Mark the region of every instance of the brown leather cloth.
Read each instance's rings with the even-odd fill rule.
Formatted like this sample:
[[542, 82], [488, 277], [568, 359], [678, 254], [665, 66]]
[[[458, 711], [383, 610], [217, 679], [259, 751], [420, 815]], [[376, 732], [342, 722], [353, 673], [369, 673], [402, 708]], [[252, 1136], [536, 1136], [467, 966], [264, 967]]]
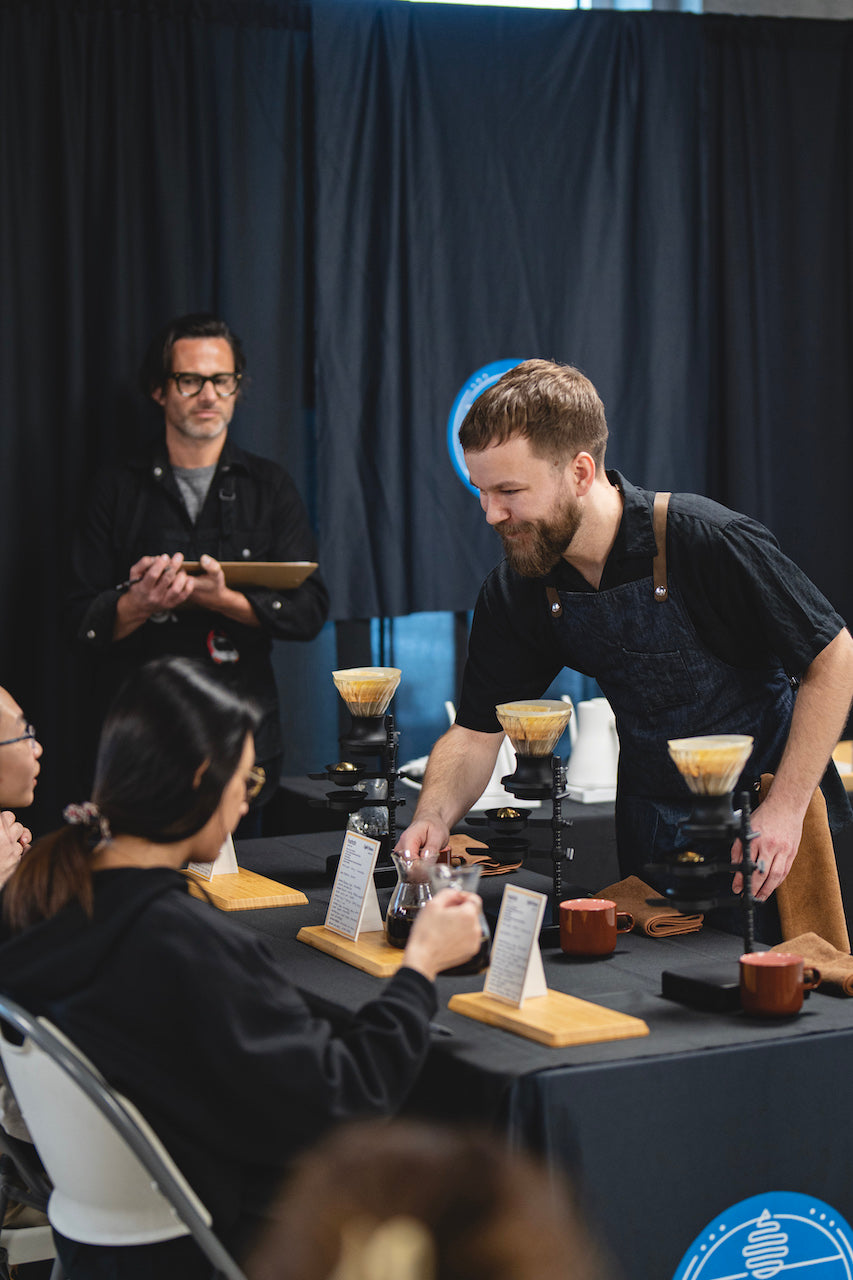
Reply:
[[[783, 939], [788, 941], [800, 935], [813, 933], [824, 939], [842, 954], [850, 955], [850, 942], [842, 899], [835, 854], [828, 821], [825, 801], [820, 790], [816, 790], [806, 812], [799, 849], [788, 876], [776, 890], [776, 896]], [[774, 776], [766, 773], [761, 779], [759, 802], [765, 798]]]
[[699, 931], [704, 919], [702, 914], [683, 914], [674, 908], [663, 906], [650, 906], [646, 899], [660, 897], [655, 890], [635, 876], [631, 876], [601, 890], [597, 896], [614, 900], [619, 910], [630, 912], [634, 918], [633, 931], [652, 937], [676, 936]]
[[[488, 846], [465, 835], [456, 834], [450, 836], [451, 866], [458, 866], [465, 865], [470, 866], [479, 865], [482, 876], [499, 875], [509, 874], [521, 868], [521, 861], [513, 863], [501, 863], [489, 857]], [[482, 854], [468, 852], [469, 849], [483, 849]]]
[[807, 932], [775, 946], [771, 950], [791, 953], [801, 955], [807, 964], [819, 969], [821, 976], [819, 990], [824, 993], [845, 996], [853, 996], [853, 956], [838, 950], [823, 938], [813, 932]]

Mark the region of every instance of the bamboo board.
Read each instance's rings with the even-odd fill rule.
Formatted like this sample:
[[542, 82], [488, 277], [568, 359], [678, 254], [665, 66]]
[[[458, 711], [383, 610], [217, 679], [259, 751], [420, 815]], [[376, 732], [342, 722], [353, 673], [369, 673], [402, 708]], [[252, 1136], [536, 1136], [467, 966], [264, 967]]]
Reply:
[[305, 926], [298, 931], [297, 939], [373, 976], [388, 977], [396, 973], [403, 961], [403, 951], [388, 944], [383, 931], [360, 932], [358, 939], [354, 941], [323, 926]]
[[222, 910], [231, 911], [286, 906], [307, 905], [308, 899], [302, 892], [248, 870], [240, 868], [236, 874], [217, 875], [207, 880], [191, 871], [186, 873], [190, 881], [190, 892], [196, 897], [210, 900]]
[[645, 1036], [649, 1034], [649, 1028], [643, 1020], [549, 989], [545, 995], [525, 1000], [520, 1008], [498, 1000], [482, 992], [456, 994], [450, 998], [448, 1007], [451, 1011], [500, 1028], [551, 1047], [564, 1047]]

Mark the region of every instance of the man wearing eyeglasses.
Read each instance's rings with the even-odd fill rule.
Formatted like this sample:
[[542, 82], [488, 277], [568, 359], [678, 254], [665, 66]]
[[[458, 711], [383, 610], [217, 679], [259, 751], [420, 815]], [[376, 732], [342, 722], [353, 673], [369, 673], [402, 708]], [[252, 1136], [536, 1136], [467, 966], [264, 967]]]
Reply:
[[[104, 704], [128, 671], [153, 657], [175, 653], [203, 661], [225, 683], [256, 699], [265, 714], [256, 738], [258, 761], [270, 780], [261, 801], [275, 786], [281, 747], [277, 694], [270, 656], [271, 640], [310, 640], [320, 631], [328, 612], [328, 593], [316, 572], [297, 589], [279, 591], [250, 585], [235, 591], [226, 585], [221, 561], [316, 561], [316, 542], [300, 497], [289, 475], [273, 462], [240, 450], [228, 436], [246, 363], [241, 344], [225, 322], [207, 313], [174, 319], [151, 343], [140, 372], [140, 386], [164, 411], [164, 435], [147, 454], [101, 472], [87, 507], [85, 521], [73, 545], [69, 615], [77, 642], [98, 656]], [[199, 561], [200, 571], [191, 575], [182, 566]]]

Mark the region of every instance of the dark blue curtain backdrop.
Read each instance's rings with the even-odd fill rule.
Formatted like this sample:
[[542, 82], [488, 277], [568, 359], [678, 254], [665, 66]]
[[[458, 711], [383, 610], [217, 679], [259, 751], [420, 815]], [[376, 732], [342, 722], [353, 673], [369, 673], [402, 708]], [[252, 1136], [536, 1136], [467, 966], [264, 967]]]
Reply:
[[[306, 186], [310, 38], [308, 10], [298, 4], [175, 0], [4, 0], [0, 7], [0, 378], [4, 401], [0, 560], [0, 682], [11, 689], [38, 727], [46, 749], [39, 791], [42, 810], [78, 797], [88, 784], [88, 670], [70, 654], [59, 618], [68, 540], [96, 464], [124, 452], [158, 424], [158, 414], [135, 389], [136, 370], [148, 338], [172, 315], [208, 308], [224, 314], [246, 345], [249, 383], [232, 428], [240, 444], [288, 465], [306, 495], [313, 496], [313, 447], [306, 407], [310, 402], [310, 206]], [[286, 716], [299, 715], [303, 664], [315, 659], [307, 645], [276, 647]]]
[[836, 22], [703, 18], [707, 79], [707, 129], [710, 160], [709, 201], [703, 215], [708, 229], [710, 310], [706, 329], [711, 359], [708, 493], [763, 520], [849, 621], [853, 621], [853, 577], [849, 550], [853, 542], [853, 359], [853, 22]]
[[[763, 518], [848, 617], [853, 615], [850, 573], [851, 254], [851, 24], [652, 13], [517, 11], [365, 0], [3, 0], [0, 4], [0, 386], [3, 390], [0, 675], [39, 726], [46, 746], [42, 794], [56, 804], [78, 797], [73, 765], [87, 705], [86, 674], [71, 658], [59, 624], [65, 547], [95, 463], [129, 447], [153, 422], [134, 387], [134, 372], [147, 337], [167, 316], [198, 307], [222, 311], [247, 344], [251, 384], [234, 420], [237, 440], [291, 468], [317, 521], [337, 619], [469, 609], [500, 548], [449, 461], [445, 426], [457, 392], [482, 365], [539, 354], [580, 364], [602, 391], [612, 429], [611, 461], [646, 485], [701, 490]], [[318, 643], [277, 650], [293, 773], [333, 758], [317, 745], [318, 726], [335, 740], [334, 637], [327, 631]]]
[[469, 608], [487, 568], [499, 557], [499, 543], [451, 465], [445, 441], [448, 416], [457, 393], [475, 370], [498, 359], [545, 356], [578, 364], [603, 394], [614, 433], [612, 460], [636, 478], [668, 488], [701, 488], [706, 470], [708, 387], [705, 154], [702, 21], [679, 15], [530, 12], [380, 2], [318, 4], [313, 8], [317, 162], [317, 411], [319, 456], [336, 464], [321, 466], [322, 551], [337, 616]]

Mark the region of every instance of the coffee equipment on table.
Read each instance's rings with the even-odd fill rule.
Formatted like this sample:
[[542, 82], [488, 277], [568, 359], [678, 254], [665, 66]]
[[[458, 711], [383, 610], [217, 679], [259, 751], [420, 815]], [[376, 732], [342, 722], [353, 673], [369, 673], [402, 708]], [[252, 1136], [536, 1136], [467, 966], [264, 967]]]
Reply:
[[[738, 795], [739, 811], [734, 810], [732, 792], [752, 752], [753, 738], [748, 735], [723, 734], [669, 740], [668, 752], [693, 797], [693, 807], [685, 831], [687, 847], [676, 851], [649, 865], [648, 870], [663, 886], [665, 903], [689, 914], [739, 902], [742, 910], [744, 953], [754, 952], [754, 901], [751, 876], [764, 865], [752, 862], [751, 847], [757, 833], [751, 827], [751, 805], [748, 791]], [[717, 971], [704, 974], [701, 965], [690, 973], [663, 973], [663, 993], [671, 998], [699, 1007], [719, 1009], [740, 1007], [736, 973], [721, 977]], [[742, 847], [742, 862], [732, 864], [732, 845], [739, 837]], [[744, 877], [741, 895], [732, 892], [732, 878], [737, 871]]]
[[[550, 923], [541, 930], [540, 941], [545, 946], [557, 946], [559, 941], [559, 905], [562, 895], [562, 861], [573, 856], [573, 850], [563, 848], [563, 832], [572, 822], [562, 817], [562, 801], [566, 798], [564, 765], [561, 758], [554, 754], [554, 750], [572, 715], [572, 704], [557, 700], [525, 700], [496, 705], [496, 714], [517, 755], [515, 772], [500, 779], [502, 786], [519, 799], [551, 800], [553, 891]], [[519, 811], [511, 817], [503, 810], [489, 811], [488, 824], [504, 836], [487, 843], [490, 851], [494, 842], [496, 855], [504, 861], [510, 860], [505, 848], [499, 855], [500, 840], [508, 837], [513, 827], [520, 831], [528, 818]], [[519, 840], [526, 852], [527, 841]]]
[[[755, 836], [749, 825], [750, 808], [748, 795], [739, 796], [740, 812], [734, 813], [732, 797], [733, 789], [752, 751], [753, 739], [750, 735], [723, 734], [669, 740], [668, 752], [693, 797], [693, 807], [685, 831], [688, 847], [677, 851], [650, 865], [649, 870], [665, 883], [664, 895], [669, 904], [683, 911], [700, 912], [738, 901], [731, 888], [732, 877], [738, 870], [744, 875], [744, 889], [740, 897], [744, 909], [745, 951], [754, 950], [751, 875], [756, 868], [749, 857], [749, 847]], [[739, 836], [744, 846], [744, 861], [735, 867], [731, 858], [732, 844]]]
[[543, 793], [550, 794], [552, 775], [551, 757], [558, 741], [569, 723], [572, 713], [571, 704], [558, 700], [529, 700], [501, 704], [495, 707], [497, 717], [516, 753], [517, 760], [515, 772], [501, 780], [502, 784], [511, 794], [526, 798], [541, 798]]
[[386, 667], [356, 667], [332, 672], [333, 680], [352, 717], [349, 729], [340, 739], [342, 748], [353, 755], [374, 754], [386, 746], [385, 714], [401, 679], [401, 669]]
[[583, 957], [599, 957], [612, 954], [615, 950], [618, 934], [628, 932], [634, 927], [634, 916], [629, 912], [619, 911], [615, 900], [601, 898], [577, 898], [564, 901], [560, 904], [560, 947], [565, 954]]
[[800, 954], [771, 951], [744, 954], [740, 959], [740, 991], [742, 1007], [746, 1013], [760, 1017], [791, 1017], [800, 1011], [805, 995], [820, 984], [821, 972], [813, 966], [806, 966]]
[[[429, 879], [433, 896], [445, 889], [455, 889], [473, 893], [477, 891], [482, 868], [476, 865], [455, 867], [439, 861], [429, 869]], [[476, 953], [468, 960], [441, 973], [447, 976], [474, 975], [488, 968], [491, 948], [491, 934], [481, 905], [479, 915], [481, 943]]]
[[413, 856], [407, 851], [390, 853], [398, 878], [388, 908], [385, 921], [386, 941], [393, 947], [404, 949], [413, 925], [421, 908], [432, 896], [429, 873], [437, 857], [436, 853], [425, 853], [421, 856]]
[[[389, 854], [396, 842], [396, 808], [406, 801], [395, 794], [398, 777], [397, 760], [399, 736], [388, 708], [401, 679], [400, 669], [384, 667], [356, 667], [332, 672], [333, 680], [350, 713], [350, 726], [339, 738], [342, 757], [337, 763], [326, 765], [324, 773], [308, 774], [312, 779], [330, 781], [334, 788], [321, 800], [309, 801], [312, 806], [338, 810], [348, 815], [347, 827], [358, 834], [380, 839], [380, 849], [374, 874], [377, 883], [393, 882], [393, 868]], [[379, 769], [368, 770], [362, 757], [379, 756]], [[327, 873], [334, 876], [339, 860], [339, 855], [327, 858]]]

